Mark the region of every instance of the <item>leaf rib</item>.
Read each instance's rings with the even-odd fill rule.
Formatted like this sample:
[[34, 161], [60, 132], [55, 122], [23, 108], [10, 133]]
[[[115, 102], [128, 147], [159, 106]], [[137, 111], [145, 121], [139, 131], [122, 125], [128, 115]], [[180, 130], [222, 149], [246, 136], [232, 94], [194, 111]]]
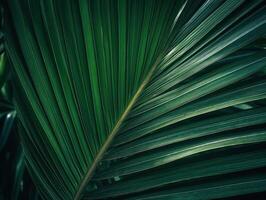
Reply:
[[159, 63], [160, 59], [162, 55], [159, 55], [156, 61], [149, 72], [137, 91], [130, 101], [125, 110], [119, 119], [106, 140], [100, 150], [97, 154], [92, 164], [89, 168], [87, 173], [86, 174], [79, 187], [75, 196], [74, 200], [78, 200], [82, 197], [82, 193], [88, 182], [89, 182], [93, 175], [96, 169], [99, 162], [100, 162], [108, 148], [112, 142], [124, 120], [125, 120], [128, 114], [133, 107], [138, 98], [141, 94], [145, 87], [149, 82], [150, 81], [154, 71]]

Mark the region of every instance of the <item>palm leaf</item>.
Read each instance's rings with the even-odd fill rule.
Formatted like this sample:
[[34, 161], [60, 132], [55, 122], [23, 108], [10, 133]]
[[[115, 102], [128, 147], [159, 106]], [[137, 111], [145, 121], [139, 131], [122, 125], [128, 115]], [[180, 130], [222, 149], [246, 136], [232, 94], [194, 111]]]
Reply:
[[265, 121], [265, 110], [266, 86], [265, 71], [266, 59], [263, 39], [266, 33], [266, 8], [263, 1], [229, 0], [221, 1], [217, 0], [201, 1], [150, 0], [110, 1], [67, 0], [63, 2], [56, 0], [37, 1], [33, 0], [10, 0], [7, 5], [9, 12], [5, 12], [5, 28], [7, 53], [13, 67], [12, 77], [15, 90], [15, 106], [22, 126], [20, 134], [28, 168], [35, 183], [44, 199], [99, 199], [106, 198], [137, 199], [200, 199], [219, 198], [265, 191], [265, 149], [262, 145], [266, 142]]

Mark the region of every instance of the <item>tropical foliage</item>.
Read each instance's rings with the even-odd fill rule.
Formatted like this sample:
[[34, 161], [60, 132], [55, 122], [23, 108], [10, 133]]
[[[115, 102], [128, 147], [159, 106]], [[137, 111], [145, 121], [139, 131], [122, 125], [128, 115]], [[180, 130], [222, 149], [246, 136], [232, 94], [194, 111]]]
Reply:
[[35, 199], [37, 200], [38, 196], [35, 188], [30, 178], [25, 166], [25, 157], [23, 153], [21, 145], [20, 145], [16, 127], [16, 112], [12, 104], [12, 88], [10, 84], [9, 75], [9, 68], [6, 59], [5, 53], [2, 52], [1, 56], [0, 65], [0, 83], [1, 81], [0, 89], [1, 87], [0, 94], [0, 158], [1, 162], [0, 169], [0, 199], [3, 200], [9, 199], [13, 200], [24, 199]]
[[106, 0], [91, 1], [87, 0], [10, 0], [5, 3], [4, 30], [6, 52], [12, 69], [11, 76], [14, 93], [14, 105], [19, 119], [18, 128], [27, 168], [39, 192], [43, 199], [148, 199], [211, 199], [266, 192], [266, 150], [264, 146], [266, 141], [266, 77], [265, 73], [266, 61], [265, 39], [266, 33], [266, 6], [263, 0]]
[[25, 166], [25, 158], [19, 139], [17, 131], [16, 120], [16, 112], [13, 105], [13, 94], [11, 82], [10, 77], [10, 67], [5, 53], [4, 46], [3, 21], [2, 15], [3, 13], [3, 9], [0, 5], [1, 12], [0, 43], [0, 162], [1, 160], [0, 169], [0, 200], [5, 200], [9, 199], [13, 200], [24, 199], [37, 200], [39, 196], [34, 185], [31, 180], [27, 170]]

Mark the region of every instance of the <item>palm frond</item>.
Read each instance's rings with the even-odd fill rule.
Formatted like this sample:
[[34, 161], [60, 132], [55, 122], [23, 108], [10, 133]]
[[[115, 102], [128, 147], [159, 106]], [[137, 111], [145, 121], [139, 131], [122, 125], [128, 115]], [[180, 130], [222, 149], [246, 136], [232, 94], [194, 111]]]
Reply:
[[12, 77], [15, 90], [15, 106], [22, 125], [20, 133], [29, 171], [43, 198], [48, 199], [101, 199], [105, 198], [138, 199], [184, 199], [219, 198], [265, 191], [265, 150], [263, 146], [266, 140], [265, 123], [266, 75], [265, 77], [266, 52], [262, 41], [266, 34], [266, 7], [262, 0], [253, 1], [241, 0], [218, 0], [198, 1], [182, 0], [106, 1], [70, 0], [62, 1], [10, 0], [8, 4], [9, 12], [5, 13], [6, 48], [13, 67]]

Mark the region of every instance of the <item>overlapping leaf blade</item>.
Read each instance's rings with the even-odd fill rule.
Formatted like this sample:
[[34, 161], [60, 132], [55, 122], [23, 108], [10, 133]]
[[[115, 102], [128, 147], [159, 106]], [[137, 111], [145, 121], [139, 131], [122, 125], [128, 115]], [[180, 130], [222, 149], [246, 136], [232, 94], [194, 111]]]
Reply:
[[[265, 165], [264, 150], [261, 146], [266, 140], [264, 122], [265, 115], [266, 81], [264, 72], [266, 64], [265, 49], [255, 44], [266, 35], [266, 8], [263, 1], [236, 1], [232, 0], [188, 1], [161, 0], [147, 1], [93, 1], [84, 0], [76, 1], [68, 0], [63, 3], [56, 0], [39, 1], [29, 0], [16, 1], [12, 0], [8, 3], [10, 14], [6, 14], [7, 53], [12, 63], [17, 112], [23, 126], [21, 136], [29, 170], [44, 199], [65, 199], [94, 198], [99, 199], [107, 197], [156, 199], [165, 198], [200, 198], [205, 192], [209, 191], [208, 199], [264, 191], [265, 175], [263, 171]], [[206, 160], [205, 153], [211, 154], [221, 150], [220, 157]], [[234, 147], [239, 149], [231, 155], [222, 153]], [[260, 177], [251, 170], [259, 169]], [[247, 185], [251, 189], [247, 192], [242, 191]], [[217, 176], [221, 176], [221, 182], [213, 179]], [[229, 191], [232, 184], [236, 187], [233, 191]], [[174, 184], [172, 189], [166, 187], [170, 184]], [[142, 181], [149, 183], [141, 187]], [[191, 181], [191, 185], [186, 185], [185, 181]], [[248, 150], [244, 146], [249, 146], [254, 149]], [[231, 182], [225, 177], [233, 177]], [[248, 111], [238, 111], [244, 108]], [[188, 163], [182, 164], [188, 158]]]

